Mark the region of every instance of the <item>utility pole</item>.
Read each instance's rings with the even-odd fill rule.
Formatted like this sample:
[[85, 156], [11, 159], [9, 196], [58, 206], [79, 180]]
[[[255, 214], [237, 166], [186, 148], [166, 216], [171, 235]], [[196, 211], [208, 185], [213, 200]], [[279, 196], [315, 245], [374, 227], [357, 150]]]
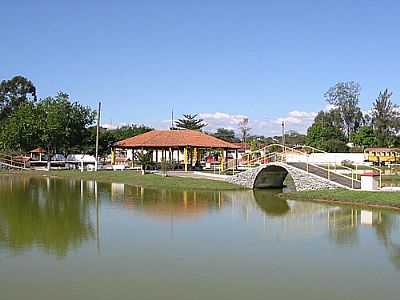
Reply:
[[174, 111], [172, 107], [171, 118], [171, 126], [170, 130], [174, 130]]
[[95, 171], [98, 171], [98, 156], [99, 140], [99, 136], [101, 111], [101, 102], [99, 102], [98, 105], [97, 120], [96, 137], [96, 147], [95, 160], [96, 158], [95, 165]]

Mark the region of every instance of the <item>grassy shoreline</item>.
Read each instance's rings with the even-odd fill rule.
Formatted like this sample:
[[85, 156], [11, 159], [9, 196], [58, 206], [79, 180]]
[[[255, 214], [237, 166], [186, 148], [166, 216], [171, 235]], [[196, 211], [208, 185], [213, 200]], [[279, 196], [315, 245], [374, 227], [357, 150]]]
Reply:
[[[122, 183], [134, 186], [141, 186], [145, 188], [153, 188], [189, 190], [231, 191], [244, 189], [243, 187], [225, 182], [206, 179], [175, 177], [163, 177], [159, 175], [150, 174], [142, 175], [138, 172], [134, 171], [115, 172], [111, 171], [88, 172], [70, 171], [6, 171], [0, 170], [0, 175], [5, 174], [36, 176], [41, 176], [57, 178], [73, 178], [79, 180], [96, 180], [100, 182], [114, 183]], [[343, 189], [335, 189], [333, 190], [324, 190], [280, 193], [279, 197], [289, 200], [294, 200], [320, 202], [330, 204], [351, 205], [367, 207], [396, 209], [400, 211], [400, 193], [396, 192], [380, 192], [354, 191]]]
[[181, 189], [188, 190], [209, 190], [214, 191], [239, 190], [243, 190], [243, 187], [225, 182], [207, 179], [198, 179], [179, 177], [165, 177], [158, 175], [150, 174], [142, 175], [136, 171], [105, 171], [91, 172], [69, 171], [9, 171], [0, 171], [0, 174], [26, 175], [31, 176], [41, 176], [57, 178], [72, 178], [80, 180], [96, 180], [100, 182], [117, 183], [122, 183], [137, 186], [141, 186], [145, 188]]
[[335, 189], [331, 190], [325, 190], [307, 191], [299, 192], [281, 193], [279, 197], [289, 200], [297, 200], [319, 202], [334, 204], [348, 205], [378, 208], [386, 208], [400, 210], [400, 193], [396, 192], [379, 192], [359, 191], [355, 191], [343, 189]]

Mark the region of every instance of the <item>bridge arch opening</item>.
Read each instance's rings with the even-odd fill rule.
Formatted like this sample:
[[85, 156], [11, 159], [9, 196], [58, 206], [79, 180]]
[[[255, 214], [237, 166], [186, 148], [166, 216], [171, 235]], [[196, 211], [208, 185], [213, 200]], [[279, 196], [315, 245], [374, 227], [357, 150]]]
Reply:
[[253, 188], [280, 188], [284, 187], [284, 182], [288, 174], [288, 170], [283, 167], [276, 165], [268, 165], [259, 171], [255, 178], [253, 185]]
[[271, 216], [281, 216], [285, 215], [290, 211], [290, 207], [287, 201], [277, 196], [280, 191], [253, 190], [253, 193], [255, 201], [258, 206], [266, 215]]

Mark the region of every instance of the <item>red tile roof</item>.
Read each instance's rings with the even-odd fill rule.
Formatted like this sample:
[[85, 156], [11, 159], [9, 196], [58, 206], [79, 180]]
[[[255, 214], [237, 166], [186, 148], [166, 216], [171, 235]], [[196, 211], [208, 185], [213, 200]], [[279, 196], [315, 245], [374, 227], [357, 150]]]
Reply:
[[30, 151], [30, 153], [47, 153], [46, 149], [42, 148], [43, 147], [40, 147], [36, 148]]
[[154, 148], [177, 147], [182, 147], [187, 146], [203, 148], [215, 148], [238, 149], [239, 146], [222, 140], [198, 131], [186, 130], [155, 130], [114, 143], [114, 146], [124, 148]]
[[373, 148], [375, 147], [373, 147], [365, 149], [365, 151], [372, 152], [395, 152], [400, 151], [400, 149], [398, 148], [391, 148], [379, 147]]
[[242, 143], [232, 143], [235, 145], [239, 147], [239, 149], [241, 149], [245, 150], [250, 149], [251, 145]]

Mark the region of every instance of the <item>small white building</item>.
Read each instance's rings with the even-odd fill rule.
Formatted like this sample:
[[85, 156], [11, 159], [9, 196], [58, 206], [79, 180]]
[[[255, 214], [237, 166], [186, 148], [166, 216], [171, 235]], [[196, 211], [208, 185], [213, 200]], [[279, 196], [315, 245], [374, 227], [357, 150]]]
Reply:
[[77, 168], [82, 169], [82, 167], [91, 168], [95, 167], [96, 162], [96, 158], [95, 157], [91, 155], [81, 154], [71, 154], [67, 156], [66, 161], [66, 167], [71, 168]]

